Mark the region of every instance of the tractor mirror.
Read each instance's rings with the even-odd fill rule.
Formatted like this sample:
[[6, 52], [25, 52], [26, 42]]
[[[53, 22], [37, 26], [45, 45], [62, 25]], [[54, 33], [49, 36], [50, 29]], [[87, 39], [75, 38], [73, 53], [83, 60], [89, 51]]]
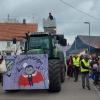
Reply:
[[66, 46], [67, 44], [66, 39], [60, 39], [59, 44], [62, 46]]

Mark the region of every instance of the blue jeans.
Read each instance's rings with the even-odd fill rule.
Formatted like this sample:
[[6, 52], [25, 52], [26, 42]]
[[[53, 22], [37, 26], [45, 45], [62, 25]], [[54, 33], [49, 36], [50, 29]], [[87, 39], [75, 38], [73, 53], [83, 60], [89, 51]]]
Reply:
[[94, 84], [97, 85], [99, 80], [99, 73], [95, 68], [93, 71], [94, 80]]

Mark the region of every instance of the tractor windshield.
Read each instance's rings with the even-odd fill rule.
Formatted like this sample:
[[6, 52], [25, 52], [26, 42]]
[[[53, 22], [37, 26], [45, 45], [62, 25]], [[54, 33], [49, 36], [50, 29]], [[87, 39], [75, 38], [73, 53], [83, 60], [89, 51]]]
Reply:
[[30, 37], [29, 41], [28, 44], [29, 42], [28, 47], [28, 52], [31, 53], [39, 54], [43, 53], [47, 53], [48, 55], [49, 51], [49, 38], [47, 37]]
[[29, 49], [49, 49], [49, 39], [46, 37], [30, 37], [29, 44]]

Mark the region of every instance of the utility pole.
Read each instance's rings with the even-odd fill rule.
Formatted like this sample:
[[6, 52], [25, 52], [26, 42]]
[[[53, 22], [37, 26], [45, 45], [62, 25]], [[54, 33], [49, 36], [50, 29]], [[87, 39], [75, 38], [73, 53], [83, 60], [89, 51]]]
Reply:
[[89, 25], [89, 44], [88, 49], [90, 54], [90, 41], [91, 43], [90, 38], [90, 22], [84, 22], [84, 23]]

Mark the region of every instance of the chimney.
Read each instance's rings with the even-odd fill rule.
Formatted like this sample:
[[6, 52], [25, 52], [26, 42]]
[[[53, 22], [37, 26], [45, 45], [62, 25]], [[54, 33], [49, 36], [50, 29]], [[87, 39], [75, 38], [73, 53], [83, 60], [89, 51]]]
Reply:
[[26, 24], [26, 19], [23, 19], [23, 24]]

